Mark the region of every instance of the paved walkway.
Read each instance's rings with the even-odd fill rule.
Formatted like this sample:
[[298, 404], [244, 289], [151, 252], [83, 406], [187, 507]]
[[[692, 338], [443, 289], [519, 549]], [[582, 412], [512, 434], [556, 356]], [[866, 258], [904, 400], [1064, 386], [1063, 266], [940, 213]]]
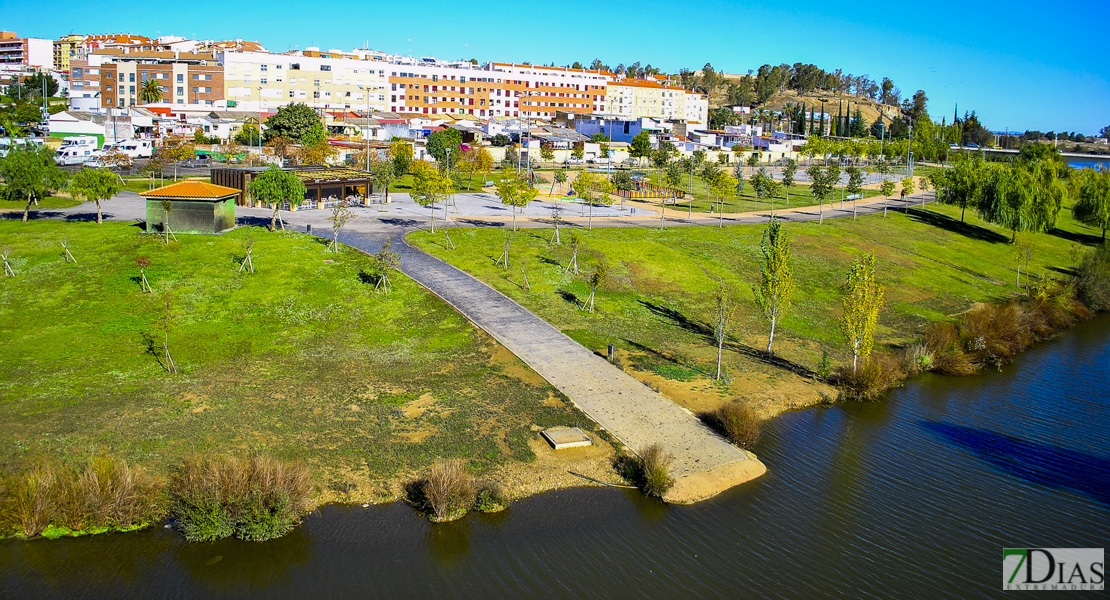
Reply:
[[[763, 474], [767, 469], [755, 457], [731, 444], [705, 427], [694, 415], [609, 363], [501, 293], [460, 270], [403, 242], [398, 247], [403, 272], [447, 302], [506, 347], [572, 400], [575, 405], [629, 449], [637, 452], [656, 442], [675, 458], [671, 469], [677, 483], [665, 499], [670, 502], [689, 503], [704, 499]], [[343, 243], [372, 253], [382, 245], [380, 239], [362, 234], [341, 235]]]
[[[694, 415], [612, 365], [504, 295], [466, 273], [403, 242], [404, 233], [427, 226], [427, 209], [419, 210], [405, 194], [394, 194], [395, 205], [355, 209], [360, 218], [350, 222], [339, 241], [367, 252], [376, 252], [387, 239], [392, 239], [401, 257], [401, 271], [446, 301], [514, 353], [629, 449], [637, 452], [656, 442], [674, 457], [671, 471], [677, 482], [665, 500], [677, 503], [694, 503], [764, 474], [767, 469], [756, 457], [731, 444], [705, 427]], [[124, 194], [105, 204], [105, 219], [132, 220], [145, 218], [143, 201], [135, 194]], [[330, 235], [326, 211], [282, 212], [287, 225], [302, 232], [312, 226], [319, 235]], [[598, 217], [595, 212], [594, 227], [658, 227], [658, 215], [635, 218], [629, 214]], [[457, 226], [506, 226], [505, 217], [488, 214], [497, 207], [484, 206], [478, 215], [448, 213]], [[901, 200], [891, 199], [858, 204], [857, 211], [861, 215], [933, 200], [920, 195]], [[89, 219], [89, 204], [67, 209], [35, 212], [37, 218]], [[268, 224], [271, 210], [239, 208], [239, 223]], [[816, 206], [775, 213], [786, 220], [805, 221], [821, 218]], [[725, 216], [725, 224], [766, 222], [770, 216], [767, 211]], [[691, 219], [668, 219], [668, 225], [718, 225], [720, 218], [703, 217]], [[520, 226], [547, 227], [550, 222], [534, 212], [520, 219]], [[853, 208], [826, 207], [824, 218], [851, 217]], [[583, 218], [565, 214], [568, 224], [582, 226]], [[471, 201], [485, 206], [489, 199], [475, 194]]]

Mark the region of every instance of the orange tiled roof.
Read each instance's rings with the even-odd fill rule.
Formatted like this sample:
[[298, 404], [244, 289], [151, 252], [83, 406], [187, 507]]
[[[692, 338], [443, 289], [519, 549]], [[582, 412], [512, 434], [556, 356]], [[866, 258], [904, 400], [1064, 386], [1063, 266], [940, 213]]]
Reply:
[[144, 197], [162, 198], [203, 199], [219, 199], [240, 193], [239, 189], [198, 181], [181, 181], [159, 188], [139, 193]]

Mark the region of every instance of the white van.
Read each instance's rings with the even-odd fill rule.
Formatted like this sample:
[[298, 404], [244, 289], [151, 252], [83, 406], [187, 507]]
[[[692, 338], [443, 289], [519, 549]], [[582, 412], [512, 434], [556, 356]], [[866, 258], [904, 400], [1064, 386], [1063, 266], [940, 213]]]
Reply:
[[91, 159], [96, 148], [95, 146], [90, 147], [88, 146], [68, 145], [70, 146], [63, 146], [56, 151], [55, 158], [55, 162], [61, 165], [80, 165]]
[[127, 140], [118, 146], [117, 150], [121, 153], [133, 158], [151, 158], [153, 154], [153, 143], [149, 140]]
[[98, 148], [99, 144], [97, 136], [65, 136], [62, 141], [62, 148], [75, 147], [94, 149]]

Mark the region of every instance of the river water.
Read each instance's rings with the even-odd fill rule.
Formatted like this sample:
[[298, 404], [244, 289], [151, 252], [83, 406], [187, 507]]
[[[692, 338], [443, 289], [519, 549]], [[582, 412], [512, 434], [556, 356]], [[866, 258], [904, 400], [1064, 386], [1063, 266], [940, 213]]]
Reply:
[[688, 507], [668, 507], [621, 489], [582, 489], [554, 492], [518, 502], [503, 514], [470, 516], [458, 523], [432, 526], [401, 504], [369, 508], [329, 506], [283, 539], [259, 544], [233, 540], [191, 545], [167, 529], [62, 540], [0, 543], [0, 596], [14, 598], [449, 598], [582, 597], [632, 598], [743, 597], [810, 598], [1010, 597], [1024, 593], [1000, 591], [1002, 547], [1106, 547], [1110, 529], [1110, 316], [1103, 316], [1027, 353], [1002, 371], [964, 378], [924, 376], [875, 404], [847, 404], [790, 413], [770, 422], [757, 451], [769, 468], [767, 476], [712, 500]]

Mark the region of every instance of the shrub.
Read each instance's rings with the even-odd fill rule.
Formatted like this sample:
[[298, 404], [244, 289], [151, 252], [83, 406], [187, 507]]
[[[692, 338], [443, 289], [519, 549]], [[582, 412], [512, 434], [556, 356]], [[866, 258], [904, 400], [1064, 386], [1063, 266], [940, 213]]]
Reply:
[[422, 508], [426, 511], [433, 522], [445, 522], [455, 520], [462, 517], [476, 504], [476, 484], [461, 460], [439, 461], [432, 468], [428, 478], [419, 483], [419, 490], [422, 494]]
[[762, 422], [746, 404], [736, 401], [732, 401], [727, 403], [708, 415], [707, 422], [735, 444], [746, 449], [751, 449], [759, 439], [761, 432]]
[[900, 384], [904, 380], [905, 375], [898, 360], [890, 354], [883, 353], [874, 355], [854, 372], [850, 368], [844, 367], [839, 370], [836, 381], [844, 397], [852, 400], [869, 401], [877, 399], [888, 390]]
[[926, 342], [918, 342], [911, 345], [905, 349], [903, 359], [903, 370], [908, 374], [914, 374], [928, 371], [932, 368], [933, 362], [933, 354], [928, 350]]
[[670, 465], [674, 458], [665, 453], [659, 444], [652, 444], [640, 452], [638, 456], [622, 454], [617, 457], [615, 464], [616, 469], [621, 476], [641, 489], [647, 495], [661, 498], [674, 486], [674, 480], [670, 475]]
[[510, 501], [506, 490], [498, 483], [486, 481], [479, 486], [474, 506], [474, 510], [485, 513], [497, 512], [506, 509]]
[[173, 513], [182, 534], [190, 541], [208, 541], [232, 536], [251, 541], [262, 541], [279, 537], [294, 527], [307, 512], [312, 485], [307, 469], [295, 463], [285, 463], [265, 455], [231, 457], [199, 455], [186, 459], [172, 477], [170, 491]]
[[657, 444], [653, 444], [640, 453], [642, 482], [640, 487], [647, 496], [663, 497], [673, 486], [675, 481], [670, 475], [670, 465], [674, 458], [669, 455], [665, 454], [661, 446]]
[[48, 462], [37, 465], [27, 472], [12, 479], [5, 486], [3, 505], [3, 522], [28, 538], [39, 535], [49, 530], [59, 536], [74, 532], [107, 531], [115, 529], [133, 529], [156, 518], [160, 514], [161, 485], [139, 469], [132, 469], [125, 461], [109, 458], [96, 458], [81, 466], [63, 466]]

